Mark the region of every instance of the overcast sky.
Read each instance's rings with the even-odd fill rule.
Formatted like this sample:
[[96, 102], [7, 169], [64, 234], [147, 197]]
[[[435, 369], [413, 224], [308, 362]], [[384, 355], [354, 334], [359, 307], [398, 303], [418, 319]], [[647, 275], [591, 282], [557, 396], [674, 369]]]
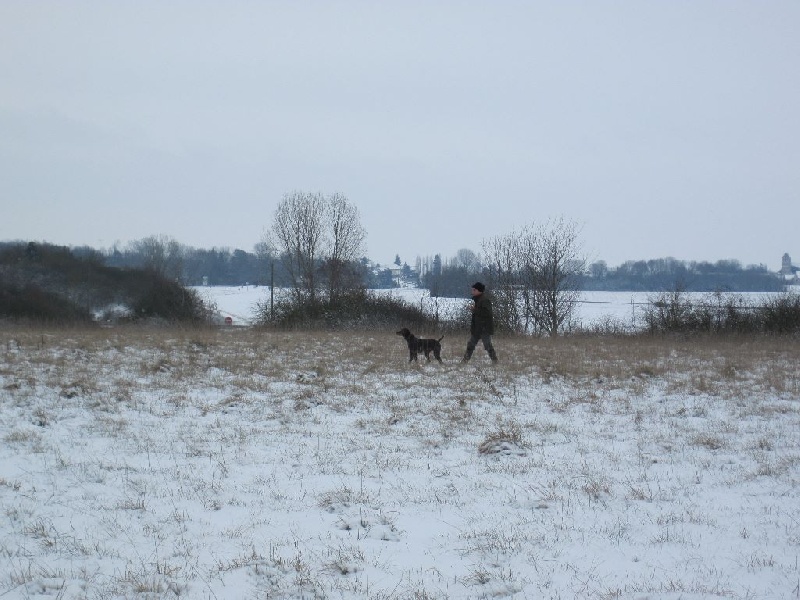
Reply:
[[161, 233], [189, 246], [252, 249], [262, 238], [283, 195], [294, 190], [344, 194], [358, 208], [367, 234], [367, 255], [380, 263], [441, 253], [447, 259], [462, 247], [480, 251], [481, 240], [558, 216], [579, 223], [586, 258], [615, 266], [629, 259], [672, 257], [685, 260], [735, 259], [777, 270], [785, 251], [800, 265], [800, 4], [797, 0], [573, 1], [189, 1], [98, 2], [1, 0], [0, 13], [0, 240], [31, 240], [104, 248]]

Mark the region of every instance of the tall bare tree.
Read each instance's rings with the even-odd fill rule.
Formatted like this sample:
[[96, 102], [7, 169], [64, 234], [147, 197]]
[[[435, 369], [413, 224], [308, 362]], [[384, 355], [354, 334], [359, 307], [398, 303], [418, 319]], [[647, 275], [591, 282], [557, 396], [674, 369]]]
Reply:
[[320, 193], [293, 192], [285, 195], [277, 207], [271, 232], [271, 244], [281, 253], [285, 269], [291, 279], [296, 301], [317, 301], [319, 289], [327, 289], [328, 300], [334, 301], [347, 289], [353, 287], [357, 278], [352, 266], [358, 259], [363, 249], [366, 234], [361, 224], [358, 210], [344, 195], [336, 193], [327, 197]]
[[528, 281], [532, 290], [532, 302], [530, 308], [535, 326], [542, 333], [555, 337], [572, 318], [575, 312], [577, 303], [580, 297], [579, 276], [585, 269], [586, 262], [579, 241], [579, 229], [576, 223], [559, 218], [546, 223], [537, 227], [531, 239], [530, 255], [533, 259], [526, 267]]
[[520, 234], [516, 232], [484, 240], [482, 249], [489, 273], [492, 292], [495, 322], [498, 328], [513, 332], [522, 332], [526, 330], [520, 303], [520, 276], [522, 265], [520, 253]]
[[313, 302], [316, 298], [317, 286], [316, 269], [318, 260], [323, 250], [324, 232], [324, 218], [325, 200], [322, 194], [305, 193], [296, 191], [284, 195], [276, 210], [272, 230], [274, 245], [280, 250], [284, 266], [292, 282], [292, 288], [297, 302], [307, 299]]
[[352, 277], [348, 278], [347, 274], [352, 274], [350, 267], [360, 258], [364, 248], [366, 233], [361, 224], [358, 209], [348, 201], [344, 195], [336, 193], [327, 198], [327, 228], [329, 232], [329, 245], [325, 267], [327, 277], [329, 301], [333, 302], [347, 289], [353, 286]]
[[579, 240], [579, 228], [573, 222], [557, 219], [541, 224], [531, 224], [509, 234], [483, 241], [483, 251], [488, 262], [495, 301], [496, 317], [501, 325], [513, 331], [538, 333], [556, 336], [571, 319], [574, 314], [579, 295], [578, 278], [585, 268], [585, 260], [581, 255]]

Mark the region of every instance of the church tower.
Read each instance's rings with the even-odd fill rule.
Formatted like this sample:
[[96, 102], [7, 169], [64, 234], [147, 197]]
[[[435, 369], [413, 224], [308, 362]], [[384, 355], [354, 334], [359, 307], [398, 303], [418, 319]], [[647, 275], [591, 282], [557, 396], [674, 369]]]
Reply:
[[782, 267], [780, 273], [783, 275], [793, 275], [792, 262], [789, 254], [785, 253], [782, 258]]

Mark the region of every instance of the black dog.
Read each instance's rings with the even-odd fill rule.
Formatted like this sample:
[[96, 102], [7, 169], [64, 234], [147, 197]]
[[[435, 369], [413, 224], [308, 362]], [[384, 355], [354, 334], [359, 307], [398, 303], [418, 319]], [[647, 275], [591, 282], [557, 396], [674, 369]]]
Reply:
[[441, 349], [440, 341], [444, 336], [438, 339], [428, 339], [418, 338], [413, 335], [408, 328], [403, 328], [395, 334], [403, 336], [407, 343], [410, 357], [408, 362], [417, 361], [418, 353], [422, 352], [430, 363], [430, 353], [433, 352], [434, 356], [438, 362], [443, 363], [440, 355]]

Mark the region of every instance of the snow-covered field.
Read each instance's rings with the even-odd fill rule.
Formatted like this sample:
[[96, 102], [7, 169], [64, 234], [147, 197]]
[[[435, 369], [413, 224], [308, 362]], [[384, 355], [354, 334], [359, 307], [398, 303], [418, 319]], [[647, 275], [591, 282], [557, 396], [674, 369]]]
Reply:
[[[644, 327], [644, 315], [649, 303], [661, 295], [653, 292], [583, 292], [576, 306], [572, 325], [585, 330], [590, 329], [636, 331]], [[222, 318], [229, 317], [234, 325], [247, 326], [254, 322], [256, 305], [262, 303], [269, 306], [270, 292], [269, 287], [249, 286], [229, 287], [221, 286], [193, 287], [203, 298], [215, 304]], [[465, 315], [464, 307], [470, 301], [466, 298], [431, 298], [427, 290], [416, 288], [397, 288], [386, 290], [373, 290], [373, 293], [399, 298], [422, 309], [432, 315], [437, 314], [444, 320], [458, 320], [460, 315]], [[758, 306], [775, 293], [738, 293], [734, 296], [747, 306]], [[686, 293], [685, 297], [695, 303], [708, 301], [712, 294], [705, 293]], [[276, 299], [284, 292], [276, 290]], [[794, 293], [800, 293], [793, 285]], [[404, 324], [398, 323], [398, 328]]]
[[497, 338], [501, 363], [493, 369], [481, 348], [465, 367], [456, 363], [467, 337], [444, 340], [445, 364], [408, 364], [405, 343], [393, 333], [260, 333], [248, 327], [211, 330], [104, 329], [97, 331], [0, 330], [0, 598], [618, 598], [797, 598], [800, 593], [800, 377], [796, 340], [673, 341], [657, 339], [570, 338], [554, 340]]
[[[579, 322], [587, 327], [608, 319], [613, 319], [628, 326], [635, 327], [642, 317], [644, 306], [654, 294], [630, 292], [587, 292], [582, 295], [582, 301], [577, 305], [576, 315]], [[269, 304], [270, 292], [269, 287], [257, 286], [212, 286], [204, 287], [192, 287], [205, 299], [214, 302], [223, 317], [230, 317], [235, 325], [248, 325], [253, 323], [255, 306], [259, 303]], [[400, 298], [433, 314], [438, 307], [440, 315], [447, 316], [462, 310], [468, 299], [438, 298], [431, 298], [427, 290], [415, 288], [399, 288], [384, 290], [374, 290], [374, 293]], [[276, 295], [282, 293], [276, 290]]]

